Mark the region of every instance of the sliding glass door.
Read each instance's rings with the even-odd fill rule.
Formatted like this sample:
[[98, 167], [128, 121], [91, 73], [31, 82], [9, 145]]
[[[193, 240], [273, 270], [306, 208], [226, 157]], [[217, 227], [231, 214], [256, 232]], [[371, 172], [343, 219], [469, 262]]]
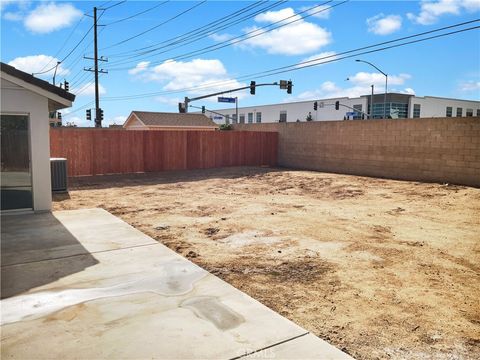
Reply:
[[24, 209], [33, 209], [32, 188], [32, 180], [30, 162], [29, 119], [28, 115], [15, 115], [1, 114], [1, 210]]

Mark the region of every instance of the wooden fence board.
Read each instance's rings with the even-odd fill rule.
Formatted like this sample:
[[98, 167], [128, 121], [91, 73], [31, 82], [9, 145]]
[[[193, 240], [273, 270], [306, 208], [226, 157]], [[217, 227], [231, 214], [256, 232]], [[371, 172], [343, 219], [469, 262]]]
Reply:
[[68, 173], [70, 177], [109, 174], [116, 174], [173, 170], [196, 169], [247, 165], [251, 166], [266, 165], [275, 166], [277, 161], [278, 134], [274, 132], [216, 131], [135, 131], [100, 129], [74, 129], [62, 128], [50, 130], [51, 157], [64, 157], [68, 159]]

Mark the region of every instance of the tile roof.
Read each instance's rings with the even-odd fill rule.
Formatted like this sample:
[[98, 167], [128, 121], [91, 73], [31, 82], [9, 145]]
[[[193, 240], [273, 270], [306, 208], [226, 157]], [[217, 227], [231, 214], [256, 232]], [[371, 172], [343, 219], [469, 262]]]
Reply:
[[203, 114], [185, 113], [152, 112], [138, 111], [132, 111], [145, 125], [150, 126], [190, 126], [213, 127], [218, 127], [218, 125], [212, 120]]
[[66, 91], [59, 87], [53, 85], [32, 75], [17, 69], [16, 68], [2, 62], [0, 64], [0, 70], [5, 73], [22, 80], [26, 82], [36, 86], [70, 101], [75, 101], [75, 95]]

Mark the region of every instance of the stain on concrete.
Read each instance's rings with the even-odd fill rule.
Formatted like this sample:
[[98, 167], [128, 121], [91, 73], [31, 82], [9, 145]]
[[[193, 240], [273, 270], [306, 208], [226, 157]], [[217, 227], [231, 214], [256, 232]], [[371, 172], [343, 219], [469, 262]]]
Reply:
[[2, 300], [2, 314], [1, 321], [2, 325], [25, 320], [33, 320], [59, 311], [69, 307], [95, 300], [149, 292], [164, 296], [180, 296], [188, 294], [193, 289], [195, 282], [208, 275], [206, 271], [190, 263], [186, 263], [183, 259], [175, 259], [164, 263], [147, 274], [137, 274], [138, 279], [123, 282], [120, 276], [116, 285], [94, 288], [68, 289], [53, 291], [36, 292], [17, 296]]
[[244, 317], [239, 314], [224, 304], [220, 302], [217, 298], [208, 296], [199, 296], [190, 298], [182, 302], [180, 306], [184, 308], [188, 308], [192, 310], [197, 317], [210, 322], [216, 327], [221, 330], [229, 330], [235, 328], [245, 321]]

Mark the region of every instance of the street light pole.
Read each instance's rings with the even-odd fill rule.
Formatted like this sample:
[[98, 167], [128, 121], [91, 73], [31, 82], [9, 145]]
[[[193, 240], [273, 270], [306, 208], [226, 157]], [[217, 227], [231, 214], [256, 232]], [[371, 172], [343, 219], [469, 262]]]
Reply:
[[[378, 68], [378, 67], [371, 63], [370, 62], [358, 59], [354, 60], [357, 62], [362, 62], [368, 64], [373, 67], [385, 76], [386, 80], [385, 81], [385, 85], [384, 104], [384, 120], [386, 117], [386, 109], [387, 97], [388, 79], [388, 75]], [[373, 94], [372, 96], [372, 103], [373, 101]]]

